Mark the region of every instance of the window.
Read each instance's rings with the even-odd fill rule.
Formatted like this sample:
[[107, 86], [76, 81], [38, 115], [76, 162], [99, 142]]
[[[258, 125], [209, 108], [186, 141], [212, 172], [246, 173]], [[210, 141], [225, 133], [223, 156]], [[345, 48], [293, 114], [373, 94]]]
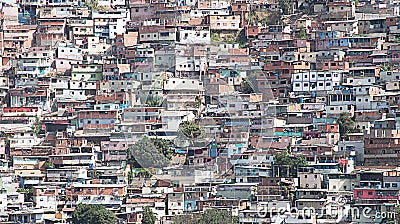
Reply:
[[161, 32], [160, 35], [162, 37], [168, 37], [169, 35], [169, 33], [167, 32]]

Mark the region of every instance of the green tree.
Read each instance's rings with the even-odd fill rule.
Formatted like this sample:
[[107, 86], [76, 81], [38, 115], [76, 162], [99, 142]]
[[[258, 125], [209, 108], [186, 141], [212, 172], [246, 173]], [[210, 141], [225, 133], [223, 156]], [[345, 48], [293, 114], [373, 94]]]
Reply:
[[159, 138], [155, 138], [151, 140], [153, 141], [153, 143], [157, 149], [158, 148], [161, 151], [164, 156], [170, 160], [172, 157], [173, 152], [174, 154], [174, 150], [172, 146], [172, 142], [169, 140], [167, 140]]
[[24, 195], [24, 197], [25, 201], [29, 201], [33, 200], [33, 190], [30, 188], [19, 188], [18, 187], [17, 192], [25, 194]]
[[175, 216], [173, 219], [173, 223], [176, 224], [223, 224], [235, 224], [239, 223], [238, 217], [232, 215], [231, 211], [212, 209], [207, 209], [202, 213], [198, 215], [185, 215]]
[[219, 33], [217, 32], [211, 32], [210, 37], [211, 42], [221, 42], [222, 40], [222, 38], [221, 38]]
[[259, 21], [258, 19], [257, 12], [255, 10], [251, 10], [253, 11], [250, 11], [250, 16], [249, 14], [248, 22], [252, 25], [257, 25]]
[[247, 36], [246, 38], [246, 33], [245, 29], [241, 29], [237, 34], [236, 38], [236, 42], [239, 43], [239, 47], [242, 48], [244, 48], [248, 43]]
[[34, 126], [33, 125], [34, 132], [35, 134], [39, 134], [39, 133], [41, 130], [41, 122], [38, 116], [37, 118], [36, 116]]
[[283, 152], [282, 152], [275, 154], [274, 159], [274, 164], [277, 165], [281, 165], [300, 166], [305, 166], [308, 164], [303, 156], [297, 156], [289, 155], [289, 153], [285, 151]]
[[82, 204], [78, 204], [78, 205], [72, 215], [72, 222], [75, 224], [114, 224], [118, 223], [118, 219], [114, 213], [106, 209], [104, 206], [100, 205]]
[[285, 13], [286, 15], [291, 13], [292, 2], [289, 0], [280, 0], [279, 2], [279, 6], [281, 9], [284, 15]]
[[147, 206], [144, 208], [143, 215], [142, 224], [155, 224], [155, 223], [157, 219], [153, 212], [150, 208], [151, 207]]
[[172, 220], [173, 224], [197, 224], [197, 220], [193, 217], [193, 214], [189, 215], [190, 214], [183, 214], [181, 215], [177, 215], [172, 218]]
[[134, 176], [133, 171], [129, 171], [128, 174], [128, 184], [131, 184], [133, 180]]
[[50, 162], [45, 162], [44, 166], [45, 166], [46, 169], [50, 169], [54, 168], [54, 163]]
[[152, 175], [150, 171], [146, 169], [140, 168], [142, 169], [139, 169], [135, 176], [135, 177], [150, 178]]
[[211, 209], [207, 209], [204, 213], [201, 214], [199, 219], [198, 222], [200, 224], [220, 223], [229, 224], [237, 224], [239, 220], [238, 221], [238, 217], [234, 217], [230, 211], [222, 210]]
[[306, 28], [303, 26], [302, 25], [299, 29], [298, 37], [301, 39], [305, 40], [306, 38], [307, 40], [307, 35]]
[[17, 192], [27, 194], [33, 193], [33, 190], [28, 188], [19, 188], [18, 187]]
[[294, 156], [289, 154], [289, 153], [285, 151], [275, 154], [274, 159], [274, 168], [277, 175], [283, 177], [293, 177], [297, 175], [297, 172], [298, 168], [303, 166], [307, 166], [307, 162], [303, 156]]
[[98, 10], [100, 8], [98, 4], [98, 1], [96, 0], [90, 0], [84, 3], [86, 4], [84, 4], [87, 8], [88, 6], [88, 9], [92, 11], [94, 10]]
[[160, 107], [162, 105], [163, 101], [163, 97], [162, 97], [158, 95], [148, 95], [146, 102], [147, 105], [151, 107]]
[[339, 125], [339, 132], [342, 139], [347, 139], [349, 133], [353, 132], [355, 129], [355, 124], [351, 117], [346, 113], [341, 113], [338, 118], [337, 121]]
[[280, 25], [282, 22], [282, 13], [281, 13], [277, 11], [272, 11], [274, 12], [269, 12], [268, 17], [267, 16], [264, 20], [266, 21], [264, 23], [268, 25]]
[[186, 137], [190, 139], [194, 139], [198, 137], [202, 134], [202, 128], [198, 125], [193, 122], [189, 121], [184, 121], [179, 124], [179, 132], [181, 133]]
[[143, 168], [161, 168], [167, 166], [169, 163], [169, 159], [164, 155], [163, 151], [154, 144], [153, 140], [147, 137], [144, 137], [127, 149], [128, 161], [132, 166], [130, 167]]
[[392, 224], [396, 224], [400, 223], [400, 206], [398, 205], [394, 205], [396, 206], [391, 209], [393, 210], [389, 210], [387, 214], [387, 217], [383, 219], [381, 223]]
[[385, 62], [382, 66], [381, 64], [381, 70], [384, 71], [389, 71], [391, 68], [390, 64], [386, 63]]

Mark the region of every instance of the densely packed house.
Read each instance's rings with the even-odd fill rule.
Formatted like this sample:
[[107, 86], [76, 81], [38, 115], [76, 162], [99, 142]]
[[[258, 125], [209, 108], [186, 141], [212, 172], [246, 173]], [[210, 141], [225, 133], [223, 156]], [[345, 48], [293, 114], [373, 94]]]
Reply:
[[395, 223], [400, 216], [400, 104], [400, 6], [395, 0], [311, 0], [307, 1], [269, 0], [248, 1], [244, 0], [125, 0], [8, 0], [1, 3], [0, 57], [0, 223], [71, 223], [74, 212], [79, 204], [100, 205], [115, 214], [120, 223], [147, 223], [149, 213], [157, 224], [185, 223], [211, 210], [227, 212], [234, 222], [243, 224], [264, 223]]

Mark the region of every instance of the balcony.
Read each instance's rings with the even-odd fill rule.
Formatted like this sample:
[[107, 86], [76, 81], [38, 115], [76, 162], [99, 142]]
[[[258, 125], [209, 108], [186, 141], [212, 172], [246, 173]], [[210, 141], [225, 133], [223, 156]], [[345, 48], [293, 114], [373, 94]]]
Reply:
[[62, 164], [65, 165], [73, 165], [88, 164], [93, 164], [94, 162], [93, 160], [87, 159], [81, 159], [77, 160], [63, 160]]

